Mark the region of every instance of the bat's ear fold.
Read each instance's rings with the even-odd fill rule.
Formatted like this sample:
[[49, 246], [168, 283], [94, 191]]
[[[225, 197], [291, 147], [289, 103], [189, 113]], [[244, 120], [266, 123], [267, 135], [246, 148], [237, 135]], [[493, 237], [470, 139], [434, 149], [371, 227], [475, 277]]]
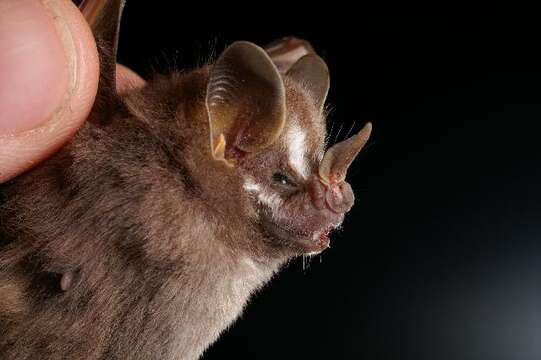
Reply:
[[308, 41], [294, 37], [285, 37], [274, 41], [263, 47], [281, 73], [285, 74], [299, 59], [308, 54], [316, 54], [312, 46]]
[[329, 71], [325, 62], [317, 54], [307, 54], [299, 59], [287, 72], [285, 75], [304, 85], [304, 88], [309, 91], [313, 98], [317, 107], [322, 111], [328, 92], [330, 84]]
[[284, 84], [278, 70], [264, 50], [250, 42], [239, 41], [234, 43], [223, 52], [212, 68], [207, 88], [206, 100], [210, 129], [210, 136], [212, 155], [214, 159], [223, 161], [230, 166], [234, 165], [247, 154], [259, 151], [269, 146], [278, 138], [285, 124], [286, 113]]
[[98, 49], [100, 64], [100, 76], [98, 88], [98, 93], [94, 107], [104, 111], [112, 105], [116, 99], [116, 62], [120, 21], [125, 1], [126, 0], [84, 0], [80, 6], [82, 12], [90, 26], [94, 35]]

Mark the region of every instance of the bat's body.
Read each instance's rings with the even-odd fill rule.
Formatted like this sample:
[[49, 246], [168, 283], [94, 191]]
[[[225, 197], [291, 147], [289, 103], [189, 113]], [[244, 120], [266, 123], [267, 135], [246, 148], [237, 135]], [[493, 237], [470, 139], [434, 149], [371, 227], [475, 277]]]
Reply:
[[[114, 78], [106, 59], [96, 105], [88, 121], [71, 142], [43, 164], [0, 188], [0, 359], [196, 359], [241, 312], [250, 295], [276, 272], [282, 263], [293, 256], [323, 251], [328, 245], [327, 231], [339, 225], [354, 201], [351, 189], [344, 179], [347, 168], [368, 137], [370, 128], [324, 152], [325, 128], [322, 109], [328, 86], [325, 66], [316, 54], [307, 55], [291, 66], [281, 61], [280, 72], [260, 47], [240, 41], [226, 50], [214, 64], [186, 74], [159, 78], [121, 97], [111, 90]], [[98, 40], [114, 27], [103, 26], [97, 30]]]
[[[107, 130], [89, 121], [70, 143], [44, 165], [3, 188], [4, 201], [1, 219], [4, 228], [3, 239], [18, 236], [14, 246], [1, 254], [0, 296], [0, 321], [8, 321], [0, 338], [0, 353], [7, 359], [23, 359], [26, 351], [30, 358], [61, 358], [65, 352], [78, 359], [110, 358], [151, 359], [195, 359], [240, 312], [251, 292], [270, 278], [281, 262], [264, 257], [253, 257], [235, 237], [240, 235], [249, 238], [249, 231], [239, 235], [231, 229], [235, 213], [212, 211], [201, 191], [188, 162], [197, 161], [185, 153], [192, 140], [203, 141], [198, 129], [206, 124], [193, 124], [181, 113], [177, 113], [178, 129], [167, 128], [182, 133], [173, 148], [158, 152], [155, 148], [167, 148], [157, 129], [146, 123], [142, 113], [155, 111], [150, 103], [137, 110], [135, 99], [145, 95], [133, 92], [126, 100], [127, 108], [119, 108]], [[159, 97], [184, 86], [190, 89], [189, 94], [176, 93], [182, 103], [191, 104], [190, 96], [204, 95], [204, 90], [192, 85], [206, 75], [197, 73], [172, 81], [151, 82], [141, 93], [151, 93]], [[73, 274], [65, 292], [61, 288], [61, 278], [64, 273]], [[179, 172], [171, 173], [165, 169], [174, 165]], [[141, 117], [135, 120], [129, 111], [137, 112]]]

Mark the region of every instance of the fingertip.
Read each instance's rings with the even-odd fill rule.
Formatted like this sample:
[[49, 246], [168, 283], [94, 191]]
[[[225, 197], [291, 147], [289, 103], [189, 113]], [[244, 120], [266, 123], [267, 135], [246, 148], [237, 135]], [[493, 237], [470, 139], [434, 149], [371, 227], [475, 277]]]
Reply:
[[122, 94], [130, 90], [142, 87], [146, 84], [145, 80], [132, 70], [129, 68], [121, 64], [117, 64], [116, 71], [116, 75], [117, 91]]
[[43, 4], [35, 0], [5, 0], [0, 3], [0, 79], [0, 134], [13, 134], [32, 129], [39, 126], [46, 121], [61, 104], [69, 88], [70, 69], [69, 62], [73, 58], [72, 52], [64, 47], [53, 19]]
[[[35, 124], [27, 123], [21, 128], [11, 128], [4, 132], [0, 125], [0, 182], [5, 181], [30, 168], [53, 153], [71, 138], [87, 117], [94, 101], [97, 89], [99, 74], [99, 62], [95, 42], [90, 29], [77, 7], [70, 0], [47, 0], [42, 10], [54, 24], [57, 35], [66, 56], [66, 62], [58, 61], [55, 66], [64, 67], [68, 74], [67, 85], [57, 105], [53, 103], [47, 89], [41, 92], [33, 92], [28, 94], [28, 99], [29, 104], [33, 101], [46, 104], [40, 109], [28, 110], [20, 106], [16, 109], [10, 108], [10, 104], [1, 103], [0, 112], [8, 108], [12, 111], [10, 122], [19, 119], [17, 111], [24, 115], [30, 114]], [[32, 65], [32, 61], [39, 61], [41, 58], [34, 58], [22, 69], [17, 70], [13, 75], [15, 80], [28, 76], [26, 72]], [[27, 21], [33, 22], [34, 17], [43, 18], [42, 14], [27, 13]], [[45, 84], [53, 87], [57, 78], [52, 77]], [[55, 107], [52, 112], [46, 106]], [[31, 0], [14, 0], [19, 1], [33, 2]], [[4, 13], [4, 17], [9, 18], [9, 14]], [[0, 52], [5, 50], [0, 47]]]

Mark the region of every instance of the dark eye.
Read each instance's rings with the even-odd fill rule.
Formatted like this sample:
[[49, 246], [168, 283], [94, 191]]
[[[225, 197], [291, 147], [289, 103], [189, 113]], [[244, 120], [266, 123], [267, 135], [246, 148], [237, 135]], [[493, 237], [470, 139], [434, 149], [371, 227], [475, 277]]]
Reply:
[[273, 182], [279, 185], [293, 188], [297, 186], [297, 185], [294, 180], [290, 179], [292, 178], [286, 174], [279, 172], [273, 174], [272, 178]]

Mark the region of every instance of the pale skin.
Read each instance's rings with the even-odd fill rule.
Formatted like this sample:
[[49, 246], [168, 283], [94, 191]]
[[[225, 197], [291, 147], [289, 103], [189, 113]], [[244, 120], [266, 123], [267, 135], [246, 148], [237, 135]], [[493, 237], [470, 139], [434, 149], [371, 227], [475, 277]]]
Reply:
[[[69, 0], [0, 0], [0, 103], [0, 183], [5, 182], [28, 170], [52, 154], [70, 139], [85, 121], [92, 107], [97, 90], [99, 74], [98, 54], [91, 30], [77, 7]], [[144, 85], [144, 79], [123, 65], [117, 65], [117, 88], [120, 93]]]

